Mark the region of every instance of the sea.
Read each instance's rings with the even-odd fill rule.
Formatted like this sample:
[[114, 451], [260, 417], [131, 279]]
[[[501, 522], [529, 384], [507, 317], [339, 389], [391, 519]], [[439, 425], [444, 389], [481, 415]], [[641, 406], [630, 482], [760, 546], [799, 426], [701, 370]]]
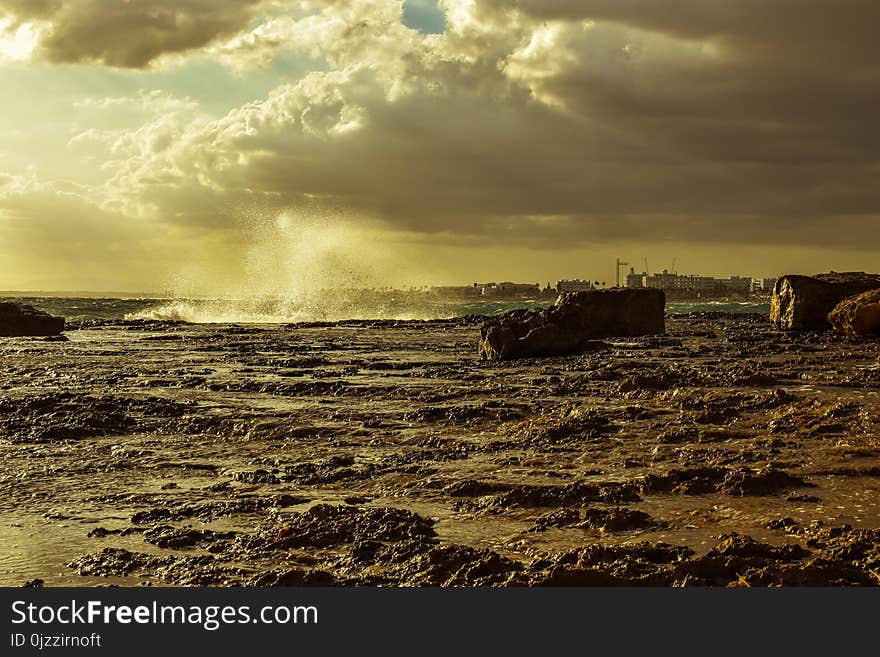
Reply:
[[[383, 297], [372, 296], [369, 302], [337, 296], [332, 299], [247, 298], [243, 299], [115, 297], [5, 296], [1, 300], [21, 302], [69, 320], [168, 320], [198, 323], [261, 323], [265, 324], [325, 321], [385, 319], [398, 320], [421, 320], [444, 319], [469, 315], [498, 315], [514, 309], [534, 309], [546, 307], [551, 303], [545, 300], [501, 301], [414, 299], [410, 296], [399, 298], [390, 295]], [[743, 313], [769, 314], [770, 305], [765, 302], [735, 302], [710, 301], [706, 302], [669, 302], [666, 307], [669, 314], [698, 312]]]

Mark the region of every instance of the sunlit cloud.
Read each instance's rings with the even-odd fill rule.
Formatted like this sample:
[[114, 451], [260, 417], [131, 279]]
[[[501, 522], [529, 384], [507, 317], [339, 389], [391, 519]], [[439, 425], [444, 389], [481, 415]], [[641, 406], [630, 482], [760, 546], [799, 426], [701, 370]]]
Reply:
[[[828, 0], [802, 0], [793, 22], [790, 4], [732, 1], [711, 9], [696, 0], [553, 0], [463, 0], [167, 1], [120, 4], [107, 13], [101, 0], [14, 1], [0, 9], [0, 80], [10, 92], [0, 113], [0, 252], [29, 221], [31, 243], [56, 223], [108, 224], [108, 235], [125, 228], [132, 252], [195, 238], [211, 245], [200, 262], [216, 281], [225, 261], [250, 249], [261, 220], [242, 223], [242, 217], [261, 217], [277, 229], [278, 216], [304, 220], [299, 208], [345, 216], [346, 235], [361, 235], [352, 226], [370, 224], [370, 240], [416, 249], [442, 246], [476, 272], [479, 252], [491, 253], [495, 262], [521, 260], [524, 248], [536, 253], [532, 271], [552, 271], [562, 251], [610, 254], [629, 244], [671, 244], [720, 257], [705, 256], [706, 263], [732, 261], [731, 246], [802, 254], [802, 249], [877, 252], [875, 225], [880, 218], [876, 155], [880, 140], [873, 111], [880, 100], [873, 30], [880, 9], [868, 1], [848, 2], [848, 30]], [[160, 246], [168, 263], [176, 249]], [[777, 273], [777, 263], [767, 262], [764, 273]]]
[[34, 23], [24, 23], [16, 26], [11, 19], [0, 18], [0, 61], [21, 62], [30, 59], [36, 47], [39, 36], [39, 27]]

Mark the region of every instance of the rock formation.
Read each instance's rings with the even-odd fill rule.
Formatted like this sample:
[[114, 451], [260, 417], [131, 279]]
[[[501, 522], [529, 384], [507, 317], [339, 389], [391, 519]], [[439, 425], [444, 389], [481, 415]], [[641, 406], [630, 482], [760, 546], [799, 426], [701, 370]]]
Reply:
[[0, 302], [0, 337], [33, 336], [50, 336], [59, 335], [64, 329], [65, 320], [61, 317], [55, 317], [31, 306], [14, 302]]
[[516, 310], [489, 320], [481, 327], [480, 353], [484, 359], [497, 360], [570, 354], [583, 352], [589, 345], [590, 341], [610, 337], [661, 334], [665, 332], [665, 295], [661, 290], [647, 289], [613, 289], [608, 290], [567, 293], [560, 296], [551, 308], [538, 311]]
[[814, 276], [786, 275], [779, 279], [775, 287], [771, 303], [771, 321], [778, 328], [785, 330], [825, 330], [830, 328], [828, 316], [838, 303], [849, 297], [874, 289], [880, 288], [880, 275], [860, 272], [832, 273]]
[[855, 336], [874, 335], [880, 335], [880, 289], [875, 289], [843, 300], [834, 308], [828, 316], [828, 320], [836, 332]]

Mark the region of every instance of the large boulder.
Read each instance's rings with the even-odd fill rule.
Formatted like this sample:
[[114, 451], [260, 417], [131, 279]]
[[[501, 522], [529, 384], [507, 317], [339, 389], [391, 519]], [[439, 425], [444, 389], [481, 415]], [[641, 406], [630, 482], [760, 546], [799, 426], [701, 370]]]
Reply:
[[0, 302], [0, 337], [33, 336], [50, 336], [59, 335], [64, 329], [65, 320], [61, 317], [55, 317], [31, 306], [14, 302]]
[[840, 333], [857, 336], [874, 335], [880, 335], [880, 289], [875, 289], [843, 300], [829, 313], [828, 320], [834, 330]]
[[661, 334], [665, 332], [665, 295], [662, 290], [646, 289], [613, 289], [562, 294], [550, 308], [538, 311], [516, 310], [488, 320], [481, 328], [480, 354], [484, 359], [499, 360], [580, 353], [587, 349], [591, 341], [611, 337]]
[[785, 275], [777, 281], [771, 302], [771, 321], [778, 328], [785, 330], [825, 330], [830, 328], [828, 316], [838, 303], [847, 298], [874, 289], [880, 288], [880, 275], [860, 272], [822, 274], [815, 276]]

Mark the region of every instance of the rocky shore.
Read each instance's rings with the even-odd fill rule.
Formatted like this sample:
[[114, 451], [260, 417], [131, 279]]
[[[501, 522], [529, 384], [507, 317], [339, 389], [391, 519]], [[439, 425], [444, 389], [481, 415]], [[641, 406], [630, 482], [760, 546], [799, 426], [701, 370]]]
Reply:
[[172, 322], [94, 322], [68, 325], [67, 343], [23, 338], [0, 340], [0, 510], [8, 527], [0, 539], [0, 579], [6, 585], [185, 585], [210, 586], [359, 585], [421, 586], [656, 585], [664, 586], [877, 585], [880, 568], [880, 342], [875, 337], [777, 330], [764, 315], [696, 315], [666, 317], [666, 334], [606, 339], [578, 355], [482, 361], [476, 350], [482, 318], [421, 322], [352, 322], [281, 326], [192, 325]]
[[6, 301], [0, 301], [0, 337], [45, 336], [58, 336], [63, 332], [65, 324], [64, 317], [55, 317], [30, 305]]

